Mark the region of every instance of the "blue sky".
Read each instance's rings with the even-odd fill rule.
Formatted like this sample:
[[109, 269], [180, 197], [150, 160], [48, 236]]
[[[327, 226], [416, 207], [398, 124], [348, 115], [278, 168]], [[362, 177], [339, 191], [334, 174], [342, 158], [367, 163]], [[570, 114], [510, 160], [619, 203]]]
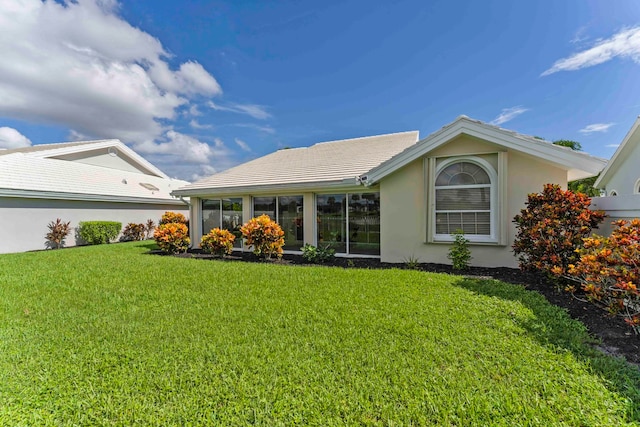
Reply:
[[513, 130], [551, 140], [568, 139], [578, 140], [586, 152], [609, 159], [640, 112], [640, 3], [636, 1], [412, 1], [293, 1], [289, 2], [213, 1], [145, 1], [85, 0], [71, 1], [4, 0], [0, 13], [0, 47], [4, 55], [0, 68], [0, 148], [83, 139], [119, 138], [173, 177], [193, 180], [284, 147], [306, 146], [317, 142], [418, 129], [423, 138], [463, 114]]

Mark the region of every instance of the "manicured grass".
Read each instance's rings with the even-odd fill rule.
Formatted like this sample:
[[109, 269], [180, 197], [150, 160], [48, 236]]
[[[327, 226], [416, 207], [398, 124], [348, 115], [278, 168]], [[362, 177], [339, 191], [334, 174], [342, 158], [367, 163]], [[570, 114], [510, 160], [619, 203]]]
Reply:
[[512, 285], [403, 270], [365, 270], [220, 262], [147, 255], [149, 243], [130, 243], [0, 256], [0, 425], [295, 425], [616, 425], [637, 423], [640, 418], [639, 372], [618, 360], [597, 354], [584, 344], [588, 339], [583, 327], [539, 296]]

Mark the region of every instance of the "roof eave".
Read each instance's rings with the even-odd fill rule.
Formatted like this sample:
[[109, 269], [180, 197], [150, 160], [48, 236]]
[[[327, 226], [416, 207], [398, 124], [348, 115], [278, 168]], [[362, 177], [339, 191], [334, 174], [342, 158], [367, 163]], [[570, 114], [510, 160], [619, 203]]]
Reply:
[[607, 165], [603, 170], [601, 174], [595, 182], [593, 187], [601, 189], [606, 186], [610, 178], [618, 167], [618, 163], [617, 159], [622, 156], [622, 152], [627, 150], [628, 143], [633, 137], [640, 127], [640, 116], [638, 116], [631, 128], [627, 133], [609, 161]]
[[124, 196], [74, 193], [54, 192], [31, 190], [9, 189], [0, 188], [0, 197], [61, 200], [84, 201], [110, 202], [127, 203], [155, 204], [186, 205], [186, 202], [178, 199], [152, 198]]
[[259, 192], [261, 193], [274, 191], [321, 190], [331, 190], [344, 188], [346, 189], [361, 186], [360, 181], [355, 177], [341, 180], [290, 183], [259, 185], [253, 185], [226, 187], [205, 187], [178, 189], [171, 192], [171, 196], [193, 196], [198, 197], [203, 195], [216, 194], [246, 194]]

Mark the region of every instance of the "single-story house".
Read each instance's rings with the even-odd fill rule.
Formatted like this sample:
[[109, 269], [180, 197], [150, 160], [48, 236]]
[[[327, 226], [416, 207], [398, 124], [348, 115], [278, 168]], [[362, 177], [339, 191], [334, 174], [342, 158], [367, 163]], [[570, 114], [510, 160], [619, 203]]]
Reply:
[[173, 195], [190, 198], [191, 236], [194, 247], [213, 226], [234, 230], [252, 217], [267, 213], [285, 230], [285, 250], [298, 251], [305, 244], [333, 246], [338, 255], [379, 257], [382, 261], [400, 263], [411, 258], [425, 262], [450, 263], [447, 256], [455, 231], [461, 229], [471, 243], [472, 265], [487, 266], [517, 266], [511, 247], [516, 232], [512, 219], [524, 206], [528, 194], [541, 191], [545, 183], [556, 183], [566, 187], [567, 181], [596, 175], [607, 165], [605, 160], [463, 116], [423, 139], [415, 131], [319, 143], [305, 148], [283, 149], [172, 191]]
[[[0, 253], [19, 252], [46, 248], [47, 224], [59, 218], [75, 227], [80, 221], [103, 220], [123, 222], [123, 227], [130, 222], [143, 223], [150, 219], [157, 223], [164, 211], [171, 210], [188, 214], [187, 203], [170, 195], [171, 191], [189, 183], [185, 181], [172, 179], [117, 139], [37, 145], [21, 148], [0, 150], [0, 217], [5, 225], [3, 237], [0, 241]], [[73, 231], [66, 240], [66, 247], [81, 243]]]
[[595, 183], [595, 187], [601, 189], [603, 197], [592, 198], [592, 207], [606, 212], [608, 217], [598, 232], [607, 235], [611, 230], [610, 222], [621, 219], [631, 219], [640, 217], [640, 117], [638, 117]]

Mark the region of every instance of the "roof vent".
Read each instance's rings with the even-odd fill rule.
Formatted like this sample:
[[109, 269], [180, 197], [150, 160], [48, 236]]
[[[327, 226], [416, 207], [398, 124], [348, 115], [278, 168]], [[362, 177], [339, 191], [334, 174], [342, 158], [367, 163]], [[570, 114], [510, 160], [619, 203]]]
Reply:
[[127, 184], [128, 183], [126, 179], [122, 179], [122, 183], [125, 184]]
[[139, 185], [143, 187], [148, 190], [153, 191], [159, 191], [159, 188], [149, 183], [140, 183]]

